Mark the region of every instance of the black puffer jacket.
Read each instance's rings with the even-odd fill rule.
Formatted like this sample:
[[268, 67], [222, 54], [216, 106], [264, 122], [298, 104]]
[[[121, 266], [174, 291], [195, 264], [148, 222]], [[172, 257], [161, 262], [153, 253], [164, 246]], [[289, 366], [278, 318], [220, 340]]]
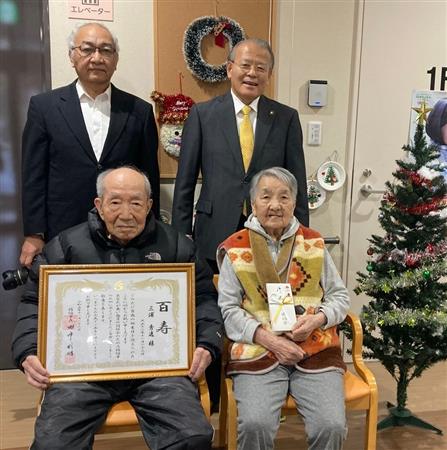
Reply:
[[40, 264], [119, 264], [194, 262], [196, 274], [196, 345], [208, 349], [214, 359], [220, 354], [222, 346], [223, 322], [217, 303], [217, 294], [212, 281], [212, 273], [196, 254], [193, 242], [185, 236], [180, 234], [170, 226], [156, 220], [150, 212], [143, 232], [124, 247], [107, 237], [105, 226], [94, 208], [89, 214], [88, 222], [73, 227], [59, 234], [46, 245], [42, 254], [34, 261], [22, 300], [18, 308], [18, 317], [12, 343], [13, 358], [18, 368], [22, 369], [21, 362], [30, 354], [37, 355], [38, 289], [38, 276]]

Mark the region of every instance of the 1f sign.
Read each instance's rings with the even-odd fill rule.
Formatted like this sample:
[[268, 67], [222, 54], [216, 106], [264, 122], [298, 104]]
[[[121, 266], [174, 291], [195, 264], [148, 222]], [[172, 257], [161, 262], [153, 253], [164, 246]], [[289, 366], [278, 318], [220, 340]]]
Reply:
[[[427, 71], [427, 72], [430, 76], [430, 90], [435, 90], [436, 76], [437, 69], [434, 65], [432, 68]], [[440, 82], [440, 86], [439, 90], [444, 91], [445, 89], [447, 78], [447, 67], [441, 67]]]

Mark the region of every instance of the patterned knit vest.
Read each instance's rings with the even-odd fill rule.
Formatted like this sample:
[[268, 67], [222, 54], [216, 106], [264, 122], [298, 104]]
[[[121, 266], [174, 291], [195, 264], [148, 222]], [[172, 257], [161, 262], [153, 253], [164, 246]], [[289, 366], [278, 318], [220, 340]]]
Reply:
[[[301, 310], [308, 314], [316, 313], [323, 300], [324, 294], [320, 281], [324, 258], [324, 240], [318, 232], [304, 226], [300, 226], [296, 233], [295, 238], [291, 251], [290, 258], [286, 258], [287, 264], [281, 281], [290, 283], [295, 306], [301, 306]], [[252, 231], [245, 229], [232, 235], [220, 245], [219, 250], [226, 252], [245, 293], [241, 306], [255, 318], [266, 330], [271, 330], [269, 310], [267, 299], [265, 283], [261, 282], [265, 258], [256, 257], [257, 253], [255, 245], [256, 234]], [[346, 369], [341, 356], [340, 346], [336, 326], [326, 330], [316, 329], [307, 340], [299, 344], [308, 356], [298, 363], [297, 369], [308, 371], [330, 370], [334, 368]], [[230, 349], [229, 362], [227, 368], [227, 373], [265, 373], [271, 370], [279, 364], [274, 354], [258, 344], [238, 343], [233, 343]], [[250, 241], [250, 233], [252, 233], [254, 243]], [[268, 280], [264, 282], [277, 282], [278, 280]]]

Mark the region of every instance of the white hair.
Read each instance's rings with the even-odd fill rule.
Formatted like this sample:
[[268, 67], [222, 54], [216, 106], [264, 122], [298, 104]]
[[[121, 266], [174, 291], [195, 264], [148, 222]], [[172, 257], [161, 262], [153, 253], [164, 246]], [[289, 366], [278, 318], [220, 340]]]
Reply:
[[266, 169], [262, 170], [256, 174], [253, 178], [251, 182], [250, 189], [250, 198], [251, 202], [254, 202], [257, 192], [258, 185], [262, 177], [272, 177], [277, 179], [285, 184], [289, 188], [293, 198], [296, 198], [298, 192], [297, 181], [294, 175], [286, 169], [281, 167], [273, 167]]
[[101, 23], [95, 22], [88, 22], [84, 23], [80, 23], [75, 26], [71, 32], [67, 39], [69, 55], [75, 46], [75, 38], [80, 29], [86, 26], [94, 25], [102, 28], [108, 32], [111, 35], [116, 52], [119, 53], [119, 47], [118, 40], [114, 33], [110, 31], [108, 27]]
[[102, 198], [104, 194], [104, 181], [105, 177], [115, 170], [122, 169], [129, 169], [134, 171], [138, 173], [143, 177], [144, 181], [145, 190], [148, 198], [151, 198], [151, 186], [148, 178], [145, 173], [140, 170], [136, 167], [131, 165], [124, 165], [119, 167], [108, 169], [100, 173], [97, 178], [96, 185], [97, 197]]

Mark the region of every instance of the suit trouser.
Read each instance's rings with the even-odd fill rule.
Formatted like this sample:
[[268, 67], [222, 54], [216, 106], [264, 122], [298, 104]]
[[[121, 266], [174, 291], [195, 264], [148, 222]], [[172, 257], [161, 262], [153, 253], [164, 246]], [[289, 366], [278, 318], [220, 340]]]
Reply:
[[88, 450], [92, 448], [95, 433], [102, 425], [109, 409], [114, 403], [126, 400], [130, 402], [135, 409], [145, 441], [152, 450], [210, 450], [213, 430], [206, 417], [201, 406], [196, 385], [185, 377], [167, 377], [139, 380], [101, 382], [93, 383], [58, 383], [53, 385], [46, 391], [41, 407], [41, 412], [36, 421], [34, 442], [30, 450]]
[[[206, 370], [206, 380], [209, 388], [210, 398], [212, 406], [212, 413], [218, 410], [220, 398], [221, 370], [222, 361], [220, 356], [213, 360]], [[212, 259], [206, 258], [206, 261], [210, 267], [214, 274], [218, 274], [219, 272], [216, 260]], [[236, 231], [240, 230], [244, 228], [244, 224], [247, 219], [245, 215], [241, 214], [238, 225]]]
[[344, 380], [341, 372], [334, 370], [318, 373], [307, 373], [297, 370], [293, 367], [280, 365], [266, 374], [238, 374], [233, 376], [234, 392], [238, 410], [238, 450], [270, 450], [274, 448], [274, 441], [280, 422], [281, 408], [289, 392], [298, 404], [298, 410], [304, 421], [309, 450], [340, 450], [347, 433], [345, 413], [344, 390]]

